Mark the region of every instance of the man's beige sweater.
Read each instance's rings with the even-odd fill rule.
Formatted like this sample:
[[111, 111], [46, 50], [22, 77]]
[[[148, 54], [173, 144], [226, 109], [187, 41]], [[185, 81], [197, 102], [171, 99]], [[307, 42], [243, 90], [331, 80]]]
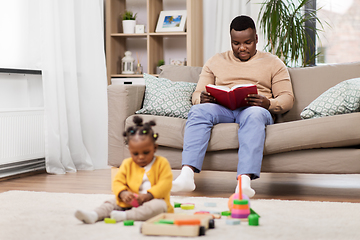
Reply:
[[270, 100], [270, 104], [269, 111], [272, 113], [283, 113], [291, 109], [294, 101], [294, 97], [289, 74], [286, 66], [278, 57], [266, 52], [258, 51], [252, 58], [245, 62], [243, 62], [234, 56], [232, 51], [229, 51], [217, 54], [207, 61], [202, 70], [195, 92], [193, 93], [192, 100], [193, 104], [200, 104], [200, 95], [202, 91], [206, 91], [204, 87], [208, 84], [212, 84], [226, 86], [230, 88], [235, 85], [240, 84], [247, 84], [249, 83], [257, 85], [258, 90], [258, 94], [263, 95]]

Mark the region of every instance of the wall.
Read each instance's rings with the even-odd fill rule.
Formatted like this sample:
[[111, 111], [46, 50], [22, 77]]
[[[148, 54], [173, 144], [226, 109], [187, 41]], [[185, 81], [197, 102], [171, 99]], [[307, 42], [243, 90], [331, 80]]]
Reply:
[[43, 93], [42, 80], [41, 75], [20, 74], [16, 74], [0, 73], [0, 109], [28, 108], [44, 107], [43, 97]]

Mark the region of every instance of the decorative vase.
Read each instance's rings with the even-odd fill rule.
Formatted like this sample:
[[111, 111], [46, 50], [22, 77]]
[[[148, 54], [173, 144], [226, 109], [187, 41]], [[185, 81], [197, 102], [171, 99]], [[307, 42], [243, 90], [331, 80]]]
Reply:
[[123, 29], [123, 33], [130, 34], [136, 33], [135, 32], [136, 20], [124, 20], [122, 21]]

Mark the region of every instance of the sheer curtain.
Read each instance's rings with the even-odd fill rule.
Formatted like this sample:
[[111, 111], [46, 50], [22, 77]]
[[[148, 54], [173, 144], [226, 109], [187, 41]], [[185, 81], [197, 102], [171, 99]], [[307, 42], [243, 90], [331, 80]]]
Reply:
[[[230, 24], [233, 18], [237, 16], [242, 14], [247, 15], [253, 18], [256, 24], [257, 20], [258, 13], [260, 9], [262, 0], [205, 0], [204, 3], [204, 50], [204, 59], [205, 61], [217, 53], [223, 52], [231, 49], [230, 34]], [[263, 45], [263, 42], [260, 35], [260, 31], [258, 29], [259, 40], [258, 49], [262, 49]]]
[[29, 60], [42, 70], [43, 78], [46, 131], [46, 169], [48, 173], [62, 174], [79, 170], [91, 170], [95, 168], [105, 168], [107, 164], [107, 88], [104, 45], [103, 0], [28, 0], [28, 7], [30, 12], [29, 21]]

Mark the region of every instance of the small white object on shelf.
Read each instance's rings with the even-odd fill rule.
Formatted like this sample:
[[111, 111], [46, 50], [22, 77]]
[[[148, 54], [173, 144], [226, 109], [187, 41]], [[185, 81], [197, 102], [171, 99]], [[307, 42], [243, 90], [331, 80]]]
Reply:
[[122, 58], [122, 74], [134, 74], [134, 63], [135, 59], [132, 57], [132, 53], [130, 51], [126, 51], [125, 53], [125, 57]]
[[145, 26], [143, 25], [136, 25], [135, 28], [135, 33], [145, 33]]

